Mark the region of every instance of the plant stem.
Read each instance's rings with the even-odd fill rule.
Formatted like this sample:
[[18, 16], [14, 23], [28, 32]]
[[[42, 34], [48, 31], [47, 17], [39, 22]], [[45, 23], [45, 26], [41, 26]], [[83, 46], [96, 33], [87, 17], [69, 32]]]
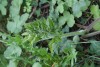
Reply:
[[79, 31], [67, 33], [60, 35], [55, 35], [44, 39], [38, 40], [41, 41], [51, 39], [55, 37], [59, 37], [60, 36], [62, 38], [69, 37], [77, 35], [84, 35], [85, 34], [85, 30], [81, 30], [83, 31]]

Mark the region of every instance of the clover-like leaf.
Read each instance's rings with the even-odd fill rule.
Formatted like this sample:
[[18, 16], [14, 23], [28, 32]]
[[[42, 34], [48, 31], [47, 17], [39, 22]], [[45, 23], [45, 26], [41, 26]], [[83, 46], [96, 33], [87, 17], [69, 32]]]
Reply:
[[79, 18], [82, 14], [82, 11], [85, 11], [88, 7], [90, 3], [91, 2], [87, 0], [83, 0], [75, 1], [77, 0], [73, 1], [75, 2], [73, 5], [72, 9], [73, 13], [75, 16], [75, 17]]
[[59, 20], [59, 25], [60, 27], [66, 23], [68, 23], [66, 24], [70, 27], [74, 27], [73, 26], [75, 23], [74, 16], [68, 12], [66, 11], [62, 14], [64, 15], [60, 17]]
[[56, 9], [57, 12], [62, 13], [64, 12], [64, 5], [63, 7], [64, 3], [62, 2], [60, 3], [59, 4]]

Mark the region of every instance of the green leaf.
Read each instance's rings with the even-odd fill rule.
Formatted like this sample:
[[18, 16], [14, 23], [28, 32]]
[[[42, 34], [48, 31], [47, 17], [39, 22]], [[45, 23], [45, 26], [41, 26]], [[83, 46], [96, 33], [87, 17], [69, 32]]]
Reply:
[[17, 33], [21, 32], [22, 28], [22, 27], [25, 23], [28, 18], [29, 14], [25, 13], [27, 14], [24, 14], [20, 17], [18, 14], [17, 16], [13, 18], [14, 22], [10, 21], [8, 21], [7, 27], [8, 31], [10, 31], [12, 33]]
[[74, 2], [75, 2], [73, 5], [72, 9], [73, 13], [75, 16], [75, 17], [79, 18], [82, 14], [82, 11], [85, 11], [88, 7], [90, 5], [90, 1], [86, 0], [78, 0], [80, 1], [75, 0]]
[[68, 12], [66, 10], [63, 14], [63, 16], [59, 17], [59, 25], [60, 27], [66, 23], [68, 23], [66, 24], [70, 27], [74, 27], [73, 26], [75, 23], [74, 16]]
[[84, 67], [89, 67], [89, 65], [87, 61], [86, 60], [83, 66]]
[[78, 18], [82, 15], [82, 13], [78, 3], [74, 5], [72, 9], [73, 10], [73, 14]]
[[73, 27], [75, 23], [74, 16], [71, 14], [69, 17], [67, 24], [69, 27]]
[[6, 11], [7, 12], [5, 7], [2, 7], [4, 6], [0, 4], [0, 10], [2, 14], [2, 15], [6, 15]]
[[52, 0], [52, 4], [55, 5], [57, 1], [58, 0]]
[[14, 44], [11, 44], [6, 50], [4, 53], [4, 57], [7, 59], [14, 59], [20, 56], [22, 51], [20, 47]]
[[4, 57], [4, 56], [0, 54], [0, 66], [3, 67], [7, 67], [7, 61]]
[[13, 18], [17, 16], [18, 14], [19, 16], [20, 9], [13, 6], [10, 6], [10, 17]]
[[37, 12], [35, 12], [38, 18], [40, 16], [41, 12], [41, 10], [39, 9], [37, 10], [35, 11]]
[[93, 29], [96, 30], [100, 30], [100, 22], [97, 22], [93, 25]]
[[8, 32], [9, 31], [12, 33], [17, 33], [21, 32], [22, 28], [22, 25], [21, 27], [20, 22], [16, 23], [18, 22], [11, 22], [9, 21], [7, 25]]
[[77, 44], [80, 40], [79, 36], [77, 35], [73, 37], [73, 42]]
[[15, 61], [16, 60], [10, 60], [8, 66], [6, 67], [17, 67], [17, 65]]
[[100, 16], [100, 10], [98, 5], [92, 5], [90, 9], [91, 11], [91, 13], [95, 19], [99, 18]]
[[61, 1], [57, 7], [56, 10], [57, 12], [62, 13], [64, 12], [64, 8], [63, 4], [65, 4]]
[[73, 5], [73, 0], [65, 0], [69, 7], [72, 7]]
[[20, 7], [23, 2], [23, 0], [13, 0], [11, 4], [13, 5], [11, 6], [14, 6], [16, 8], [20, 8]]
[[35, 62], [32, 66], [33, 67], [42, 67], [42, 66], [39, 62]]
[[59, 17], [59, 25], [60, 27], [65, 24], [65, 23], [67, 20], [68, 19], [64, 16], [60, 16], [62, 17]]
[[0, 10], [2, 15], [6, 15], [6, 11], [7, 13], [5, 6], [7, 6], [7, 0], [1, 0], [0, 3]]
[[24, 25], [26, 21], [28, 18], [29, 14], [27, 13], [23, 14], [22, 14], [20, 18], [20, 22], [21, 20], [20, 25]]
[[95, 54], [99, 56], [100, 56], [100, 42], [92, 41], [90, 41], [91, 43], [89, 51], [90, 53]]
[[93, 61], [92, 62], [90, 65], [90, 67], [95, 67], [95, 65]]

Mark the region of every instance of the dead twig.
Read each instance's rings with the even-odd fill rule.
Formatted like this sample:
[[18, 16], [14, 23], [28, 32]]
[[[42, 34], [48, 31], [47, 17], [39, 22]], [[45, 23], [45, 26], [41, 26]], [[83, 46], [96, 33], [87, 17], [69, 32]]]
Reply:
[[95, 31], [97, 32], [94, 32], [87, 34], [83, 36], [82, 37], [82, 38], [86, 38], [94, 36], [100, 34], [100, 31]]
[[93, 27], [96, 23], [100, 21], [100, 18], [99, 18], [94, 21], [88, 26], [87, 27], [85, 30], [87, 31], [85, 32], [89, 32]]

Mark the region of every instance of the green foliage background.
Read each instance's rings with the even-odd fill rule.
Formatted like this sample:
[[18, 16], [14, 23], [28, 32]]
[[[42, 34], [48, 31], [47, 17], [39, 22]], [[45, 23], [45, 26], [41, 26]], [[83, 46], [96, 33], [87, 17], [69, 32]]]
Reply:
[[[0, 0], [0, 67], [99, 67], [100, 65], [100, 41], [97, 40], [97, 39], [90, 37], [92, 38], [83, 39], [83, 41], [81, 37], [87, 34], [92, 32], [88, 32], [84, 29], [78, 28], [74, 25], [78, 23], [83, 25], [84, 26], [88, 19], [88, 18], [92, 18], [89, 20], [95, 20], [99, 18], [100, 18], [100, 7], [99, 3], [100, 1], [97, 2], [94, 0], [33, 0]], [[98, 21], [93, 25], [92, 30], [93, 31], [99, 31], [100, 29], [100, 21]], [[48, 13], [48, 15], [41, 15], [45, 13], [42, 11], [47, 9], [42, 9], [43, 5], [45, 5], [49, 7], [48, 9], [47, 7]], [[76, 29], [78, 30], [73, 30]], [[85, 14], [85, 18], [84, 16]]]

